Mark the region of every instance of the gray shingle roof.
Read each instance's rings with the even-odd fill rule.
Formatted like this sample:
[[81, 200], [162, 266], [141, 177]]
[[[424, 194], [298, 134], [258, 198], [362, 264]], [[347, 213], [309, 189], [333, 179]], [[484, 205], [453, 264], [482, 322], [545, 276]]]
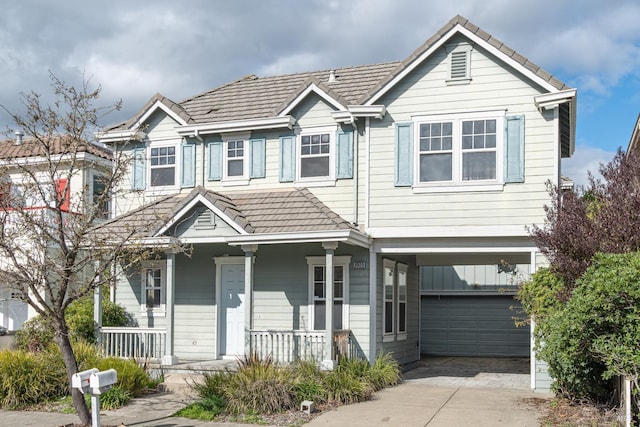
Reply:
[[13, 139], [0, 140], [0, 159], [12, 159], [47, 156], [47, 152], [51, 155], [83, 153], [89, 153], [98, 157], [106, 159], [112, 159], [112, 153], [110, 149], [96, 145], [90, 142], [74, 139], [67, 136], [54, 136], [50, 137], [43, 137], [40, 141], [30, 137], [25, 137], [21, 144], [17, 144]]
[[566, 89], [566, 85], [541, 68], [500, 41], [471, 23], [466, 18], [457, 15], [403, 61], [339, 68], [335, 70], [335, 81], [329, 82], [330, 69], [318, 71], [266, 77], [250, 75], [175, 103], [157, 93], [140, 112], [127, 122], [115, 126], [111, 130], [127, 129], [138, 120], [153, 103], [159, 100], [182, 118], [187, 124], [202, 124], [273, 117], [278, 115], [292, 101], [307, 88], [310, 83], [314, 83], [344, 105], [362, 105], [431, 47], [448, 34], [456, 25], [460, 25], [485, 41], [558, 89]]
[[327, 207], [307, 189], [272, 190], [257, 192], [220, 193], [198, 187], [188, 194], [181, 194], [165, 197], [99, 225], [95, 229], [98, 236], [104, 237], [120, 235], [134, 230], [133, 238], [153, 237], [160, 230], [196, 197], [201, 196], [211, 203], [232, 221], [249, 234], [296, 233], [319, 231], [357, 230], [356, 228]]

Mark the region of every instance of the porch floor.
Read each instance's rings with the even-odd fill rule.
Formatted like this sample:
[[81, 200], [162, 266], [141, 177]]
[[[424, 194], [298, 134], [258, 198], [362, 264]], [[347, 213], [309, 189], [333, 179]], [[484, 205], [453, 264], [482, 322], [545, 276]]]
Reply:
[[237, 366], [237, 359], [234, 358], [230, 359], [221, 359], [189, 361], [190, 360], [179, 360], [179, 363], [172, 365], [152, 365], [152, 368], [156, 369], [160, 369], [164, 372], [187, 373], [200, 373], [229, 370], [235, 371]]

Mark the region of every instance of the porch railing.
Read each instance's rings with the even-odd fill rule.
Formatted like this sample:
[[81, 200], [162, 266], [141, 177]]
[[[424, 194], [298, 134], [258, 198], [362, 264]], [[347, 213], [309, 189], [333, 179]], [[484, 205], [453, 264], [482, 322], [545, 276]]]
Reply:
[[[321, 331], [287, 330], [252, 330], [250, 333], [251, 350], [258, 356], [262, 358], [271, 357], [278, 363], [290, 363], [300, 359], [320, 361], [324, 360], [325, 333]], [[350, 334], [349, 330], [334, 331], [334, 343], [336, 355], [352, 356]]]
[[154, 328], [122, 327], [101, 327], [99, 341], [105, 355], [110, 356], [125, 358], [160, 359], [165, 354], [166, 344], [166, 330], [162, 329]]

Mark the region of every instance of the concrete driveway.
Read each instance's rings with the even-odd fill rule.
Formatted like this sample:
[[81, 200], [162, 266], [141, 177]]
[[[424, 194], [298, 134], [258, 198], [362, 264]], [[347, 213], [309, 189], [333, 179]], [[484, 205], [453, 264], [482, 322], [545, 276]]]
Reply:
[[373, 400], [358, 404], [343, 406], [333, 411], [323, 414], [306, 425], [311, 427], [324, 426], [408, 426], [448, 427], [465, 426], [483, 427], [504, 426], [532, 427], [540, 425], [539, 419], [542, 415], [537, 407], [527, 402], [532, 398], [547, 398], [551, 395], [534, 394], [529, 388], [528, 359], [472, 358], [430, 358], [422, 360], [419, 367], [406, 373], [404, 384], [376, 393]]

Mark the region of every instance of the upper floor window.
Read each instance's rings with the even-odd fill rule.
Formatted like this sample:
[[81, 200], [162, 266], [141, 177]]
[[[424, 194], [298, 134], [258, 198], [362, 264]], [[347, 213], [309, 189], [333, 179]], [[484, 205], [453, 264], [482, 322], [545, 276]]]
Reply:
[[151, 148], [150, 153], [150, 186], [171, 186], [175, 185], [176, 177], [176, 150], [175, 146], [170, 146], [166, 147]]
[[317, 133], [319, 134], [301, 135], [300, 140], [300, 178], [320, 177], [324, 177], [328, 178], [330, 176], [331, 144], [331, 140], [330, 133]]
[[109, 218], [109, 198], [106, 192], [106, 179], [104, 176], [94, 173], [92, 176], [92, 190], [91, 195], [96, 218]]
[[226, 176], [230, 178], [244, 177], [246, 172], [245, 161], [245, 152], [246, 154], [245, 143], [243, 140], [229, 140], [226, 145]]
[[418, 186], [423, 185], [458, 185], [468, 183], [498, 183], [502, 181], [502, 170], [500, 161], [502, 151], [503, 129], [503, 117], [496, 117], [494, 112], [492, 116], [481, 114], [477, 116], [452, 116], [434, 119], [426, 117], [419, 119], [416, 123], [415, 151], [416, 155], [415, 182]]

